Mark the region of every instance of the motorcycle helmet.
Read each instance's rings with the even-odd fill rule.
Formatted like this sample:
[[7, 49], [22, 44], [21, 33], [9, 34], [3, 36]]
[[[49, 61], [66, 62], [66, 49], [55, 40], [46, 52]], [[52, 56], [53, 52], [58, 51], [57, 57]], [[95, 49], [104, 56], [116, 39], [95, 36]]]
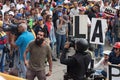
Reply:
[[80, 38], [80, 39], [76, 41], [76, 47], [77, 51], [82, 52], [86, 51], [87, 50], [89, 45], [87, 40], [83, 38]]

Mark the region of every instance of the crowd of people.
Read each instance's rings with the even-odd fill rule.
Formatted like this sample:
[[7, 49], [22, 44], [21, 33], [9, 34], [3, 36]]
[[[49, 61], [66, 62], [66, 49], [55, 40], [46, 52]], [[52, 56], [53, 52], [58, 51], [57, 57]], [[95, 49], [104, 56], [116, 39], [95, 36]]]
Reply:
[[[107, 20], [107, 24], [106, 39], [109, 45], [110, 46], [114, 46], [112, 52], [108, 52], [106, 53], [110, 53], [109, 59], [105, 59], [105, 61], [109, 61], [108, 64], [115, 64], [120, 65], [120, 42], [119, 44], [120, 38], [120, 19], [119, 0], [0, 0], [0, 51], [1, 49], [0, 56], [0, 71], [3, 72], [8, 72], [11, 74], [16, 75], [20, 77], [26, 78], [29, 80], [33, 80], [35, 76], [37, 76], [39, 80], [46, 80], [46, 76], [50, 76], [52, 72], [52, 61], [57, 61], [59, 58], [63, 64], [68, 64], [69, 62], [68, 61], [64, 62], [63, 57], [64, 56], [60, 57], [61, 53], [65, 53], [64, 49], [69, 47], [65, 47], [66, 42], [69, 42], [70, 37], [72, 30], [73, 19], [74, 15], [88, 15], [87, 23], [88, 29], [88, 43], [90, 39], [90, 34], [91, 28], [92, 18], [100, 18], [105, 19]], [[95, 57], [95, 59], [101, 58], [105, 57], [104, 51], [104, 45], [99, 44], [95, 44], [95, 46], [93, 50], [92, 48], [92, 53]], [[109, 6], [117, 11], [115, 15], [109, 15], [105, 13], [105, 9]], [[45, 62], [49, 62], [49, 72], [45, 75]], [[6, 64], [7, 63], [9, 64], [9, 68], [7, 70], [3, 68]], [[14, 69], [17, 69], [19, 74], [14, 73]], [[103, 58], [101, 62], [105, 62]], [[56, 46], [56, 50], [55, 52], [55, 47], [53, 46]], [[84, 48], [80, 48], [78, 49], [82, 49]], [[84, 52], [86, 49], [82, 51]], [[80, 50], [78, 53], [81, 52]]]

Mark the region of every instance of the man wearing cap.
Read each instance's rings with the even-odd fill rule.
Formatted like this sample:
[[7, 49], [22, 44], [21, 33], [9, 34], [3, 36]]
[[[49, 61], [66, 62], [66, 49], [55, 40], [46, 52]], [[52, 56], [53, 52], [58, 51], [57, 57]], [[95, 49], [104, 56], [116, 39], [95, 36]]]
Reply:
[[45, 38], [48, 38], [49, 34], [47, 27], [43, 22], [43, 17], [42, 16], [38, 17], [38, 21], [37, 26], [35, 26], [34, 30], [36, 35], [38, 32], [39, 31], [44, 31], [45, 35]]
[[113, 47], [113, 49], [109, 56], [109, 64], [114, 64], [120, 66], [120, 42], [116, 42]]
[[[106, 50], [103, 52], [104, 56], [97, 64], [95, 64], [94, 68], [96, 69], [96, 73], [100, 73], [105, 77], [107, 78], [107, 69], [108, 65], [109, 55], [111, 52], [112, 51]], [[99, 70], [98, 71], [98, 69], [99, 69]]]

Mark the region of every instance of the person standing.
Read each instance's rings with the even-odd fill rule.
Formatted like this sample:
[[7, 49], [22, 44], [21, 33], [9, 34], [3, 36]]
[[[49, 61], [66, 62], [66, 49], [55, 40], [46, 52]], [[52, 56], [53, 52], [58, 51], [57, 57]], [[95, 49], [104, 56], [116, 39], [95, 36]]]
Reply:
[[[16, 63], [16, 65], [20, 71], [21, 72], [17, 74], [19, 74], [19, 77], [21, 77], [25, 78], [26, 76], [26, 68], [24, 64], [23, 55], [24, 52], [27, 46], [30, 41], [34, 40], [34, 35], [30, 32], [27, 31], [27, 24], [26, 23], [23, 23], [19, 24], [18, 28], [18, 32], [22, 34], [17, 38], [16, 42], [15, 39], [16, 36], [12, 34], [11, 35], [11, 42], [10, 43], [12, 47], [17, 48], [18, 48], [18, 52], [19, 52], [18, 58], [19, 60], [18, 61], [20, 62]], [[29, 55], [28, 58], [29, 60]]]
[[[24, 53], [24, 62], [27, 67], [27, 79], [30, 80], [34, 80], [34, 79], [37, 75], [38, 80], [46, 80], [46, 76], [50, 76], [52, 72], [52, 61], [51, 52], [52, 54], [50, 46], [46, 43], [45, 42], [45, 37], [44, 39], [45, 33], [42, 31], [38, 31], [36, 39], [34, 41], [30, 42], [26, 49]], [[45, 72], [45, 65], [46, 57], [49, 64], [49, 71], [46, 75]], [[26, 56], [29, 51], [30, 53], [30, 57], [29, 61], [27, 61]]]
[[47, 26], [47, 30], [48, 28], [50, 42], [50, 46], [52, 50], [52, 60], [55, 61], [56, 61], [54, 53], [54, 46], [56, 42], [56, 38], [53, 24], [52, 19], [52, 15], [47, 15], [46, 22], [45, 23]]
[[119, 42], [120, 40], [120, 10], [118, 10], [117, 15], [114, 21], [112, 31], [112, 35], [115, 39], [115, 42]]
[[89, 53], [85, 52], [87, 50], [88, 46], [88, 41], [85, 39], [81, 38], [75, 42], [75, 54], [73, 56], [69, 56], [68, 59], [66, 56], [69, 51], [70, 45], [70, 43], [68, 42], [65, 44], [63, 53], [62, 54], [60, 58], [60, 62], [65, 65], [67, 65], [67, 72], [64, 77], [64, 80], [86, 80], [85, 76], [88, 69], [88, 66], [91, 60], [91, 55]]
[[59, 18], [58, 19], [56, 23], [57, 23], [56, 37], [57, 45], [56, 43], [56, 48], [57, 58], [61, 57], [60, 56], [60, 50], [63, 50], [66, 39], [66, 36], [68, 35], [66, 35], [68, 31], [68, 26], [67, 21], [61, 12], [59, 13], [58, 14]]

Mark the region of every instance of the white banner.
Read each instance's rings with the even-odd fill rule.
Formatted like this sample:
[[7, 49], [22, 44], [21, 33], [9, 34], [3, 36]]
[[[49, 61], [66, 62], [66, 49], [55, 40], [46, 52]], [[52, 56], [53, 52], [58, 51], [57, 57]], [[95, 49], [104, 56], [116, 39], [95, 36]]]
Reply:
[[107, 7], [106, 7], [104, 12], [105, 14], [113, 16], [116, 15], [116, 9], [113, 8], [109, 6]]
[[106, 19], [94, 18], [92, 18], [91, 30], [90, 39], [90, 43], [95, 44], [99, 44], [104, 45], [105, 41], [105, 33], [107, 30], [107, 23]]
[[109, 65], [108, 72], [108, 80], [120, 80], [120, 67], [115, 65]]
[[73, 36], [76, 38], [86, 38], [87, 40], [88, 32], [88, 28], [87, 24], [88, 16], [86, 15], [80, 15], [78, 16], [73, 16]]

